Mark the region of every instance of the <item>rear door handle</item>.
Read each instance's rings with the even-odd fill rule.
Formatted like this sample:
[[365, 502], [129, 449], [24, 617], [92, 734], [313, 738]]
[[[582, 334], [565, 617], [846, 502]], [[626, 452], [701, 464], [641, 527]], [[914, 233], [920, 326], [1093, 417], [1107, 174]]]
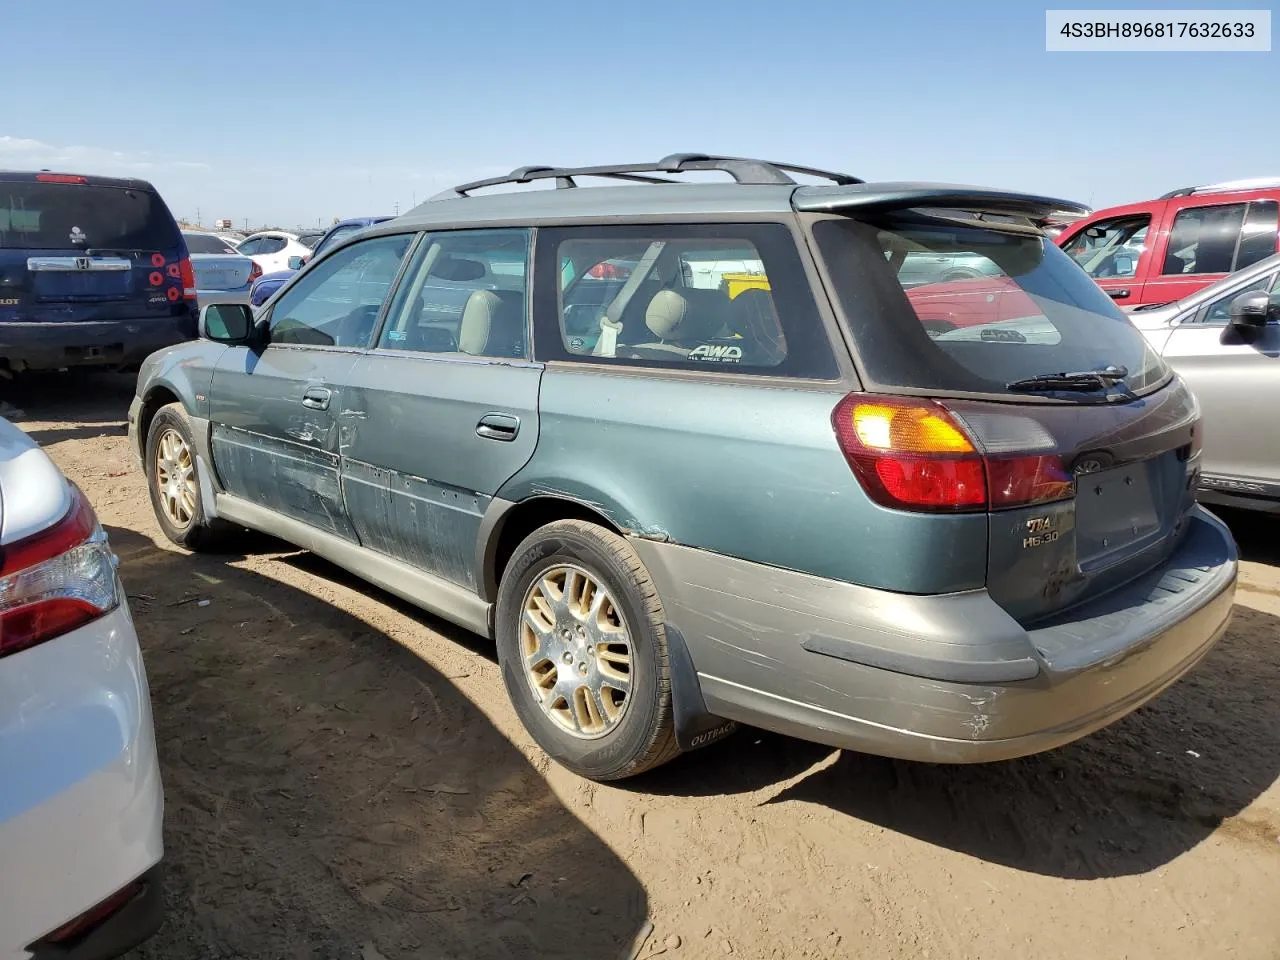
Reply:
[[1112, 289], [1106, 291], [1109, 297], [1113, 299], [1120, 299], [1129, 298], [1131, 291], [1127, 288], [1123, 288], [1121, 289]]
[[331, 397], [331, 391], [323, 387], [310, 387], [304, 393], [302, 399], [303, 405], [309, 408], [320, 410], [327, 410], [329, 406]]
[[490, 413], [481, 418], [476, 428], [476, 434], [481, 437], [493, 440], [508, 442], [513, 441], [518, 434], [520, 423], [519, 418], [511, 415], [495, 413]]

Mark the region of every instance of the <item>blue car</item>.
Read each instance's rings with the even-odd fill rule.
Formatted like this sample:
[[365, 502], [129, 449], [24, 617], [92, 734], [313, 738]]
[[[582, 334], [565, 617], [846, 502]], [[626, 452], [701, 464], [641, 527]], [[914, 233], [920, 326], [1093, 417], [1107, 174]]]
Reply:
[[168, 207], [153, 186], [145, 181], [61, 173], [0, 171], [0, 370], [13, 373], [29, 370], [57, 370], [74, 366], [133, 367], [156, 349], [195, 338], [198, 318], [196, 283], [188, 248]]
[[249, 301], [251, 306], [257, 307], [263, 304], [301, 268], [310, 257], [314, 257], [333, 244], [370, 226], [392, 219], [389, 215], [346, 219], [338, 222], [316, 243], [309, 257], [290, 258], [290, 269], [268, 273], [256, 280], [250, 290]]

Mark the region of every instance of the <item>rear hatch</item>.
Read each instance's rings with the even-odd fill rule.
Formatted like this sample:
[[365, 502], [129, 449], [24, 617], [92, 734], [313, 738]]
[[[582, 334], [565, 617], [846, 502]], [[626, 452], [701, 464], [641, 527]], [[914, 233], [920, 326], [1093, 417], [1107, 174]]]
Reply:
[[242, 289], [248, 284], [253, 269], [256, 265], [249, 258], [238, 255], [206, 254], [192, 253], [191, 258], [198, 290], [224, 291]]
[[72, 322], [130, 320], [176, 316], [190, 310], [186, 258], [186, 249], [173, 217], [155, 190], [141, 181], [122, 181], [57, 174], [0, 174], [0, 322]]
[[[989, 515], [986, 584], [991, 595], [1024, 624], [1034, 622], [1130, 581], [1169, 557], [1186, 529], [1198, 473], [1199, 413], [1195, 400], [1118, 308], [1066, 255], [1032, 225], [991, 224], [959, 211], [909, 209], [867, 212], [815, 221], [813, 231], [850, 330], [867, 394], [853, 394], [836, 414], [841, 444], [871, 497], [891, 509]], [[979, 274], [965, 279], [900, 277], [902, 264], [925, 257], [965, 260]]]

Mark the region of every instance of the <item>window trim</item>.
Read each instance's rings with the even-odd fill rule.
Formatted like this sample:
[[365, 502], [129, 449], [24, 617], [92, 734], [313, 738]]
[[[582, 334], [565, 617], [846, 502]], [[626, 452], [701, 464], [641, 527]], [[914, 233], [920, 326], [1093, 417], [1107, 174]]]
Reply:
[[[364, 243], [406, 236], [410, 241], [375, 318], [369, 342], [362, 346], [327, 344], [279, 343], [270, 338], [271, 326], [280, 297], [280, 289], [275, 292], [257, 322], [265, 327], [268, 338], [264, 349], [318, 350], [326, 352], [368, 352], [376, 347], [390, 305], [398, 291], [408, 265], [422, 240], [423, 233], [419, 229], [400, 232], [379, 234], [361, 239], [341, 248], [354, 247]], [[328, 261], [333, 251], [329, 251], [323, 258], [311, 260], [297, 273], [287, 281], [291, 287], [305, 273]]]
[[[661, 377], [671, 374], [717, 382], [739, 378], [763, 385], [810, 383], [827, 387], [849, 379], [841, 349], [843, 339], [834, 340], [820, 277], [812, 273], [806, 238], [795, 230], [792, 222], [763, 217], [748, 219], [677, 219], [610, 222], [564, 223], [538, 227], [535, 235], [531, 311], [533, 360], [558, 367], [592, 373], [613, 372]], [[783, 363], [770, 367], [605, 357], [570, 353], [564, 344], [561, 326], [560, 244], [567, 240], [648, 238], [745, 240], [752, 243], [763, 261], [765, 252], [757, 241], [763, 231], [781, 230], [795, 261], [797, 282], [806, 292], [813, 311], [808, 335], [813, 344], [807, 370], [803, 360], [795, 361], [799, 369], [786, 369], [791, 358], [799, 355], [789, 349]], [[796, 332], [782, 325], [784, 338]]]
[[[536, 363], [533, 358], [532, 304], [533, 270], [536, 253], [537, 229], [527, 225], [476, 226], [450, 227], [444, 229], [419, 229], [414, 243], [406, 254], [394, 286], [384, 304], [376, 325], [374, 338], [365, 351], [382, 356], [410, 356], [467, 362], [500, 363], [523, 366]], [[524, 323], [528, 357], [495, 357], [465, 354], [460, 352], [443, 352], [403, 349], [383, 345], [381, 341], [390, 317], [391, 306], [399, 295], [401, 284], [434, 235], [480, 232], [522, 232], [527, 235], [524, 291], [525, 309]]]

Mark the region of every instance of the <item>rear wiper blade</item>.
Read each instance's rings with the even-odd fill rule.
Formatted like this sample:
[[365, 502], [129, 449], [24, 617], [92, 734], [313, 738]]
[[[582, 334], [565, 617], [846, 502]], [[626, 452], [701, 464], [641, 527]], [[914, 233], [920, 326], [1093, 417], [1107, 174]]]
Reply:
[[1104, 390], [1128, 376], [1128, 369], [1122, 366], [1109, 366], [1100, 370], [1072, 372], [1047, 373], [1007, 383], [1005, 388], [1012, 391], [1024, 391], [1029, 392], [1058, 390], [1080, 392], [1094, 392]]

